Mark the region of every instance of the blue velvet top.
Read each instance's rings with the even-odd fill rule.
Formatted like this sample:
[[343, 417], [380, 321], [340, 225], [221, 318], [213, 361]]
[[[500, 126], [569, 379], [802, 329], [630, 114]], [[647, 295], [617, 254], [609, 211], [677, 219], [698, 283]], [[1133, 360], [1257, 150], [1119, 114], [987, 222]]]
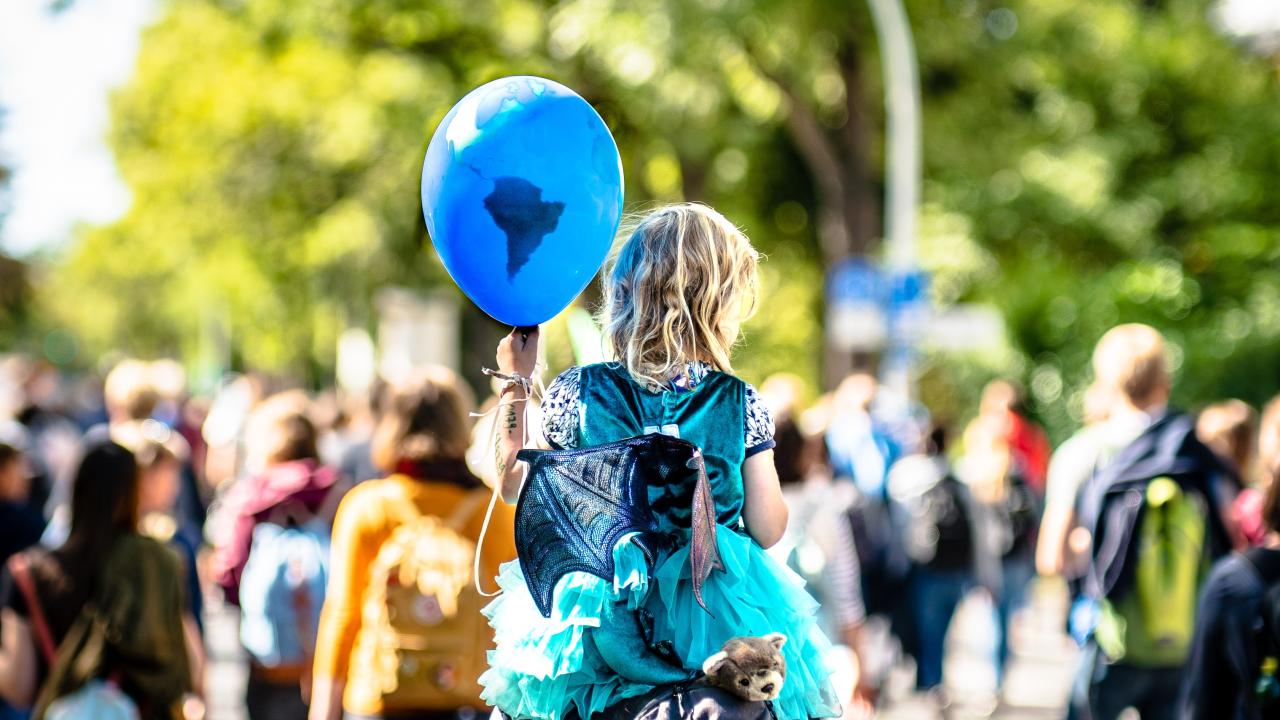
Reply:
[[[738, 525], [743, 503], [742, 464], [746, 456], [744, 420], [745, 383], [736, 377], [716, 371], [709, 372], [700, 382], [688, 389], [652, 391], [636, 382], [623, 367], [615, 363], [601, 363], [580, 368], [578, 399], [581, 406], [579, 434], [581, 447], [594, 446], [654, 432], [659, 432], [689, 440], [702, 450], [720, 524], [732, 527]], [[689, 525], [692, 488], [651, 488], [650, 502], [661, 521], [685, 529]]]

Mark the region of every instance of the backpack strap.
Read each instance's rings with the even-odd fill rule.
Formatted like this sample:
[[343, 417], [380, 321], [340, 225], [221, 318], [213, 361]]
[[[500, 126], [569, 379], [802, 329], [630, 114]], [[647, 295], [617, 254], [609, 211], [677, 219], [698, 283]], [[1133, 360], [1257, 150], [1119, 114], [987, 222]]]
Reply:
[[39, 648], [50, 668], [54, 664], [57, 652], [57, 646], [45, 616], [39, 599], [34, 580], [30, 572], [30, 567], [25, 554], [20, 553], [11, 557], [8, 563], [11, 574], [27, 605], [28, 615]]

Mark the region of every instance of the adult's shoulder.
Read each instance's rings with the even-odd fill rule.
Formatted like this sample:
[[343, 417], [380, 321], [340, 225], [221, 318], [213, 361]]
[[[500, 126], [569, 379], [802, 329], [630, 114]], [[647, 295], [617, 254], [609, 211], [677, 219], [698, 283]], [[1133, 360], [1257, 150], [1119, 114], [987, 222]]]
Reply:
[[172, 548], [168, 544], [150, 536], [137, 533], [128, 533], [118, 538], [110, 555], [114, 557], [127, 554], [132, 557], [166, 557], [174, 555]]
[[338, 512], [345, 517], [353, 513], [363, 514], [386, 505], [409, 502], [406, 483], [414, 481], [404, 476], [392, 475], [385, 477], [366, 481], [355, 485], [345, 492], [340, 502]]
[[129, 533], [118, 538], [107, 557], [103, 571], [104, 577], [112, 579], [151, 576], [157, 572], [162, 575], [176, 580], [181, 577], [184, 562], [177, 549], [170, 545], [154, 538], [136, 533]]

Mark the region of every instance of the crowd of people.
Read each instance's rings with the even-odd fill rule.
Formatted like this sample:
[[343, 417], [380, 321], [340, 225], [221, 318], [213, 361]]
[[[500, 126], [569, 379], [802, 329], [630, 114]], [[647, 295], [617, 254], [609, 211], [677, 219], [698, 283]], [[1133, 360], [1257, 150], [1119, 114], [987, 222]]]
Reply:
[[[403, 381], [376, 389], [374, 408], [363, 398], [347, 408], [296, 390], [265, 394], [260, 381], [245, 377], [230, 381], [211, 403], [173, 391], [171, 363], [127, 360], [115, 365], [102, 384], [103, 406], [83, 405], [51, 368], [17, 355], [4, 361], [3, 384], [12, 402], [0, 423], [0, 686], [0, 718], [57, 717], [54, 708], [78, 707], [76, 717], [104, 717], [123, 702], [146, 718], [201, 717], [204, 662], [204, 599], [239, 609], [239, 639], [250, 664], [244, 703], [250, 718], [331, 718], [382, 715], [384, 701], [479, 707], [476, 684], [487, 643], [478, 596], [466, 598], [489, 491], [464, 460], [471, 441], [472, 392], [449, 370], [426, 367]], [[483, 547], [482, 577], [496, 576], [498, 562], [515, 558], [510, 511], [497, 509]], [[417, 661], [422, 688], [395, 686], [405, 665]], [[451, 546], [457, 556], [444, 563], [443, 552]], [[466, 621], [450, 629], [445, 616]]]
[[[431, 366], [360, 393], [278, 391], [257, 376], [233, 376], [210, 398], [188, 395], [177, 363], [122, 360], [97, 384], [17, 354], [0, 362], [0, 718], [89, 717], [194, 718], [204, 714], [205, 620], [208, 605], [235, 608], [249, 669], [244, 701], [250, 719], [473, 718], [495, 705], [513, 717], [560, 717], [638, 694], [601, 669], [617, 662], [605, 641], [582, 628], [612, 626], [608, 597], [635, 611], [651, 582], [671, 616], [636, 615], [652, 625], [678, 624], [674, 654], [711, 656], [708, 637], [679, 635], [739, 618], [752, 630], [783, 623], [790, 682], [804, 690], [775, 700], [790, 715], [874, 716], [892, 668], [915, 666], [915, 686], [944, 712], [950, 703], [944, 669], [946, 635], [960, 602], [973, 592], [989, 596], [997, 695], [1014, 654], [1016, 619], [1037, 576], [1064, 578], [1072, 609], [1063, 623], [1079, 644], [1079, 672], [1064, 712], [1068, 717], [1112, 720], [1132, 706], [1144, 718], [1269, 718], [1280, 706], [1280, 398], [1258, 413], [1239, 399], [1210, 404], [1193, 416], [1170, 409], [1172, 382], [1163, 339], [1153, 327], [1118, 325], [1098, 341], [1080, 430], [1053, 450], [1015, 383], [1001, 378], [987, 384], [973, 418], [959, 427], [882, 389], [871, 374], [857, 373], [811, 403], [799, 378], [778, 374], [755, 388], [720, 372], [728, 357], [700, 358], [646, 386], [617, 368], [645, 354], [562, 373], [541, 399], [532, 393], [538, 333], [504, 339], [485, 412], [477, 414], [471, 389], [449, 370]], [[720, 572], [688, 586], [687, 551], [673, 545], [648, 556], [624, 538], [613, 550], [615, 581], [575, 577], [541, 616], [521, 587], [512, 505], [520, 488], [525, 447], [594, 447], [671, 412], [683, 418], [671, 434], [702, 438], [720, 532]], [[754, 284], [754, 253], [713, 211], [685, 205], [635, 232], [651, 251], [677, 239], [711, 258], [735, 246], [743, 289]], [[616, 277], [661, 278], [698, 272], [684, 258], [622, 257]], [[635, 330], [613, 315], [614, 349], [632, 348]], [[812, 625], [794, 573], [823, 607]], [[614, 311], [642, 315], [641, 298], [623, 295]], [[802, 665], [823, 665], [838, 690], [830, 698], [825, 676]], [[737, 398], [729, 416], [706, 398]], [[716, 467], [714, 451], [738, 459], [739, 467]], [[568, 679], [548, 691], [535, 683], [550, 676]], [[887, 628], [892, 644], [872, 637], [872, 626]], [[737, 325], [715, 347], [727, 354]]]

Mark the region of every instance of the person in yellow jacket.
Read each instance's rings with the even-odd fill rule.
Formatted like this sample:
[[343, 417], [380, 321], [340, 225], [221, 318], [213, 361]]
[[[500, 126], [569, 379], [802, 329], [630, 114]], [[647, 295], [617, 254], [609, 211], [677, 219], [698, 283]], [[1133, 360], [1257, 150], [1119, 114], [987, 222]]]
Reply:
[[472, 577], [475, 552], [480, 552], [480, 584], [491, 589], [500, 563], [516, 558], [512, 509], [499, 503], [482, 544], [481, 535], [491, 491], [469, 471], [464, 458], [470, 442], [471, 395], [452, 372], [438, 367], [424, 369], [410, 380], [389, 389], [384, 414], [375, 431], [371, 447], [374, 462], [390, 475], [355, 486], [341, 502], [333, 525], [330, 579], [316, 642], [310, 720], [389, 718], [465, 719], [485, 712], [478, 682], [493, 635], [479, 611], [484, 604]]

